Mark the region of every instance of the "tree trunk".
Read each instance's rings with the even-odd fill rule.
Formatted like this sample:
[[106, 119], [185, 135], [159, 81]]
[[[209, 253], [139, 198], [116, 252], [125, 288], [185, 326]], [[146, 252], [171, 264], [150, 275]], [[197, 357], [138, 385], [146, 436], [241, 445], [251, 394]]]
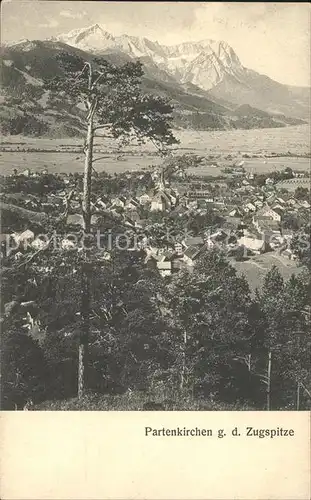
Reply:
[[269, 351], [268, 355], [268, 359], [267, 378], [267, 411], [270, 411], [271, 405], [271, 369], [272, 359], [272, 355], [271, 351]]
[[84, 169], [83, 190], [83, 199], [82, 204], [84, 224], [84, 232], [89, 234], [91, 227], [91, 208], [90, 204], [91, 198], [91, 183], [92, 171], [93, 149], [93, 142], [94, 138], [93, 121], [91, 117], [88, 124], [86, 141], [85, 148], [85, 165]]
[[[78, 357], [78, 399], [81, 399], [85, 391], [87, 384], [88, 350], [90, 323], [90, 282], [89, 269], [82, 265], [81, 315], [82, 319], [82, 330], [80, 334]], [[94, 132], [93, 121], [93, 115], [91, 111], [88, 122], [87, 134], [85, 148], [85, 163], [83, 185], [83, 193], [82, 206], [84, 226], [83, 227], [85, 234], [89, 234], [91, 230], [91, 185], [92, 171], [93, 149]]]
[[300, 408], [300, 392], [301, 386], [300, 382], [297, 382], [297, 386], [296, 403], [296, 410], [298, 411]]
[[85, 391], [87, 379], [88, 357], [89, 329], [90, 331], [90, 286], [89, 271], [84, 265], [82, 268], [81, 312], [82, 320], [82, 330], [80, 334], [79, 346], [78, 355], [78, 399], [81, 399]]
[[183, 347], [182, 360], [182, 364], [180, 382], [180, 390], [183, 390], [185, 382], [186, 363], [186, 356], [187, 338], [187, 333], [185, 329], [183, 339]]

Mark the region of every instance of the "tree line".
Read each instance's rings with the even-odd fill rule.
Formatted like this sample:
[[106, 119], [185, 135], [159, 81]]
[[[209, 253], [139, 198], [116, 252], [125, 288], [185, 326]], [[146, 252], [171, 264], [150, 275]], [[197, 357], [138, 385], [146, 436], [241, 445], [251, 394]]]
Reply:
[[[77, 250], [71, 250], [65, 255], [59, 252], [40, 254], [40, 258], [28, 266], [11, 269], [8, 277], [3, 276], [3, 326], [2, 362], [3, 368], [2, 407], [6, 409], [21, 408], [30, 397], [35, 402], [70, 398], [77, 396], [78, 350], [85, 323], [81, 293], [86, 272], [90, 284], [89, 297], [90, 305], [88, 347], [88, 356], [84, 367], [85, 389], [96, 393], [121, 394], [129, 390], [150, 394], [162, 390], [171, 398], [178, 398], [186, 394], [194, 398], [212, 399], [219, 402], [247, 404], [258, 409], [296, 408], [298, 391], [300, 409], [311, 403], [308, 393], [301, 389], [310, 387], [310, 347], [308, 297], [310, 291], [306, 272], [284, 282], [276, 266], [267, 273], [262, 289], [252, 296], [244, 276], [239, 276], [236, 271], [219, 251], [210, 250], [198, 261], [192, 273], [182, 271], [165, 280], [153, 269], [145, 266], [141, 252], [113, 251], [109, 260], [100, 257], [97, 249], [87, 263]], [[25, 306], [39, 326], [30, 328], [25, 315]]]

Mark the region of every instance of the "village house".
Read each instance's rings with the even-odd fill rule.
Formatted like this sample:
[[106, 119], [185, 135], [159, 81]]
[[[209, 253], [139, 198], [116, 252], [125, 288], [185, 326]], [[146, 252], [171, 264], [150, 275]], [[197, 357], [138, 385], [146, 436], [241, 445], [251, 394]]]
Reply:
[[198, 200], [189, 200], [186, 205], [189, 210], [197, 209], [198, 205]]
[[282, 211], [281, 211], [278, 209], [273, 209], [268, 205], [266, 205], [260, 209], [257, 213], [257, 217], [268, 217], [276, 221], [280, 222], [282, 218]]
[[29, 168], [26, 169], [20, 174], [26, 177], [30, 177], [31, 173], [31, 172]]
[[254, 218], [253, 223], [259, 233], [267, 233], [280, 234], [281, 232], [280, 226], [278, 222], [268, 218], [260, 217], [262, 218]]
[[169, 276], [173, 272], [177, 272], [181, 267], [180, 265], [176, 265], [176, 261], [180, 261], [180, 256], [176, 254], [175, 249], [169, 249], [161, 251], [147, 246], [144, 249], [146, 255], [144, 263], [150, 268], [157, 269], [162, 277]]
[[218, 246], [224, 246], [228, 241], [229, 237], [228, 232], [221, 229], [218, 229], [218, 230], [211, 234], [210, 232], [206, 232], [204, 235], [205, 239], [206, 237], [206, 242], [205, 246], [210, 249], [215, 247]]
[[275, 186], [277, 190], [286, 189], [287, 191], [294, 192], [297, 188], [298, 187], [302, 187], [308, 189], [310, 192], [310, 179], [308, 178], [303, 178], [297, 177], [299, 178], [293, 178], [280, 181]]
[[133, 197], [126, 201], [125, 209], [128, 210], [137, 210], [139, 208], [140, 204], [139, 200], [137, 198]]
[[183, 247], [186, 249], [187, 249], [192, 246], [195, 247], [199, 247], [203, 245], [204, 245], [204, 241], [202, 237], [201, 236], [197, 236], [195, 237], [189, 237], [183, 240], [182, 243]]
[[237, 206], [227, 205], [225, 213], [228, 214], [226, 215], [233, 218], [240, 217], [243, 215], [243, 214], [241, 210]]
[[[70, 214], [67, 216], [66, 225], [69, 226], [76, 226], [83, 227], [84, 225], [84, 220], [82, 215], [80, 214], [74, 213], [76, 214]], [[92, 225], [96, 225], [98, 222], [100, 218], [98, 215], [93, 214], [91, 218], [91, 223]]]
[[243, 209], [245, 213], [255, 212], [256, 211], [256, 207], [254, 203], [249, 202], [244, 205], [243, 204]]
[[285, 207], [281, 204], [280, 203], [276, 203], [274, 204], [273, 204], [271, 208], [275, 211], [282, 215], [283, 215]]
[[117, 207], [124, 208], [126, 203], [126, 198], [124, 196], [120, 196], [120, 197], [113, 198], [111, 201], [111, 206], [113, 207]]
[[170, 216], [173, 217], [181, 217], [189, 211], [187, 207], [183, 205], [178, 205], [170, 212]]
[[231, 230], [235, 231], [239, 230], [243, 231], [244, 226], [245, 227], [242, 221], [241, 217], [226, 216], [222, 227], [227, 230]]
[[104, 197], [100, 197], [96, 200], [95, 205], [95, 207], [99, 209], [105, 209], [109, 206], [109, 202], [108, 198]]
[[83, 227], [84, 223], [83, 216], [80, 214], [69, 214], [67, 217], [66, 224], [69, 226], [78, 226]]
[[260, 254], [264, 253], [268, 251], [269, 247], [268, 243], [263, 239], [261, 239], [253, 237], [249, 237], [243, 236], [237, 240], [238, 245], [243, 247], [255, 254]]
[[201, 255], [203, 248], [205, 247], [189, 246], [184, 253], [183, 258], [182, 260], [185, 262], [190, 271], [193, 267], [197, 258]]
[[284, 196], [280, 197], [279, 195], [277, 198], [276, 196], [275, 202], [281, 205], [282, 206], [284, 206], [286, 204], [286, 200]]
[[206, 201], [212, 203], [214, 200], [214, 198], [208, 190], [202, 190], [198, 189], [196, 190], [188, 191], [187, 195], [190, 200], [204, 199]]
[[228, 190], [228, 186], [226, 182], [224, 181], [220, 181], [214, 180], [216, 181], [210, 181], [209, 183], [209, 187], [218, 189], [223, 192], [227, 191]]
[[170, 261], [160, 261], [162, 262], [157, 262], [157, 268], [161, 276], [163, 277], [171, 275], [172, 269], [172, 262]]
[[299, 201], [299, 206], [303, 208], [309, 209], [310, 207], [310, 203], [308, 201], [304, 200], [303, 201]]
[[139, 223], [141, 219], [140, 213], [135, 209], [131, 209], [125, 217], [125, 219], [129, 221], [135, 225], [135, 223]]

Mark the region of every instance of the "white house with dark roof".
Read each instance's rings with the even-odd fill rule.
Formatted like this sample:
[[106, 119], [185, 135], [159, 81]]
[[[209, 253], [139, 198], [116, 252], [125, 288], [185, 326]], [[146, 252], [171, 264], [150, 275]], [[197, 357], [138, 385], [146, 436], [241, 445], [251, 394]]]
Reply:
[[124, 208], [126, 204], [126, 198], [123, 196], [118, 196], [120, 197], [113, 198], [111, 201], [111, 206], [114, 207], [119, 207]]
[[243, 237], [238, 239], [237, 241], [238, 245], [245, 247], [248, 250], [254, 253], [255, 254], [260, 254], [265, 252], [268, 250], [268, 246], [267, 242], [263, 239], [249, 237], [243, 236]]
[[139, 200], [137, 198], [133, 197], [126, 201], [125, 208], [127, 210], [137, 210], [139, 208], [140, 204]]
[[196, 259], [200, 256], [204, 247], [190, 246], [184, 253], [182, 260], [187, 264], [187, 266], [193, 267]]
[[201, 236], [197, 236], [195, 237], [191, 237], [185, 238], [182, 242], [182, 244], [186, 249], [190, 247], [199, 247], [203, 245], [204, 245], [204, 241], [202, 237]]
[[282, 218], [282, 210], [278, 209], [274, 209], [269, 206], [270, 205], [266, 205], [260, 209], [256, 214], [257, 218], [263, 217], [268, 218], [270, 218], [276, 221], [280, 222]]

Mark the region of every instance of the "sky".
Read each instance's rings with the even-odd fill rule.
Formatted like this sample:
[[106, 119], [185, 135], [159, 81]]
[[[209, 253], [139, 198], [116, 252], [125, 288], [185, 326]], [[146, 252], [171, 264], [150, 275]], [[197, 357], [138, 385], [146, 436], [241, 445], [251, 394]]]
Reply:
[[282, 83], [301, 86], [310, 85], [310, 42], [311, 8], [310, 3], [289, 2], [273, 3], [268, 2], [160, 2], [104, 1], [2, 0], [2, 42], [9, 42], [24, 39], [45, 39], [71, 30], [85, 27], [98, 23], [107, 31], [114, 35], [126, 34], [145, 37], [163, 44], [171, 45], [187, 41], [195, 41], [206, 39], [224, 40], [235, 50], [243, 65], [264, 74]]

